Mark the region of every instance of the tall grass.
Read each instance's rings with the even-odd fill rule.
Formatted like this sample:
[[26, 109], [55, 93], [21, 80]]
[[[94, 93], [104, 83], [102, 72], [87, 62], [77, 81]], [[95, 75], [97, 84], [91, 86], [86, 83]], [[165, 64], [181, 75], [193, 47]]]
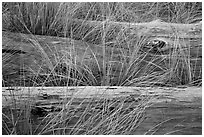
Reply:
[[[22, 38], [29, 40], [35, 48], [37, 55], [45, 60], [40, 64], [35, 64], [39, 69], [30, 68], [24, 64], [22, 68], [32, 73], [32, 77], [24, 76], [31, 80], [32, 86], [78, 86], [82, 85], [103, 86], [127, 86], [131, 85], [138, 86], [151, 86], [160, 83], [165, 85], [182, 84], [186, 84], [192, 82], [192, 77], [189, 56], [183, 52], [176, 38], [174, 47], [178, 47], [168, 56], [162, 56], [162, 53], [150, 54], [152, 49], [144, 50], [141, 48], [149, 42], [151, 37], [131, 34], [129, 27], [115, 28], [110, 22], [130, 22], [134, 23], [151, 21], [157, 19], [161, 19], [166, 22], [185, 23], [194, 23], [201, 19], [201, 3], [42, 3], [38, 3], [3, 3], [2, 20], [3, 30], [14, 32], [18, 32], [32, 34], [29, 38], [22, 34]], [[148, 99], [138, 105], [134, 104], [130, 104], [127, 109], [134, 105], [131, 111], [123, 112], [124, 100], [119, 100], [122, 102], [110, 102], [104, 99], [102, 104], [89, 104], [84, 106], [81, 104], [77, 105], [83, 109], [79, 111], [73, 111], [69, 102], [63, 105], [63, 109], [59, 112], [53, 114], [49, 114], [43, 119], [41, 123], [34, 124], [30, 121], [33, 119], [30, 113], [31, 108], [30, 104], [21, 110], [20, 115], [15, 116], [14, 112], [10, 112], [10, 117], [3, 113], [3, 118], [12, 121], [8, 124], [5, 120], [3, 127], [6, 134], [133, 134], [143, 119], [143, 113], [148, 104], [151, 99]], [[70, 38], [65, 41], [69, 47], [64, 50], [59, 50], [48, 44], [42, 45], [35, 35], [43, 35], [65, 37]], [[91, 29], [86, 29], [87, 21], [101, 21], [100, 24], [95, 23]], [[24, 124], [25, 130], [17, 129], [21, 117], [25, 118]], [[80, 40], [80, 43], [85, 43], [84, 49], [79, 53], [76, 40]], [[84, 23], [74, 26], [70, 25], [70, 21], [75, 19], [82, 21]], [[3, 56], [3, 62], [7, 62], [11, 58], [8, 56]], [[98, 105], [102, 106], [101, 110], [95, 109], [90, 109]], [[109, 110], [111, 105], [116, 105], [113, 111]], [[23, 86], [27, 86], [24, 82]], [[90, 55], [92, 57], [87, 59]]]
[[[48, 67], [53, 75], [56, 75], [55, 70], [58, 66], [60, 70], [59, 79], [69, 77], [75, 80], [75, 84], [79, 82], [83, 85], [130, 85], [130, 83], [137, 83], [144, 80], [151, 82], [152, 77], [158, 77], [157, 82], [162, 81], [170, 81], [162, 79], [167, 76], [171, 79], [171, 75], [178, 74], [174, 80], [185, 75], [187, 75], [184, 79], [184, 84], [191, 82], [193, 77], [190, 70], [189, 57], [183, 53], [181, 48], [179, 45], [179, 39], [174, 41], [176, 49], [170, 57], [171, 59], [168, 61], [167, 57], [156, 56], [148, 57], [148, 51], [142, 55], [138, 55], [141, 50], [149, 40], [148, 36], [144, 38], [133, 34], [129, 34], [129, 28], [116, 28], [110, 22], [142, 22], [151, 21], [157, 19], [161, 19], [166, 22], [187, 23], [195, 22], [201, 19], [201, 3], [118, 3], [40, 3], [3, 3], [3, 28], [10, 31], [44, 35], [67, 37], [77, 40], [81, 40], [90, 43], [99, 44], [102, 48], [99, 56], [93, 51], [94, 61], [93, 59], [93, 64], [86, 64], [84, 59], [78, 64], [75, 48], [76, 46], [74, 42], [70, 41], [73, 48], [67, 54], [67, 56], [61, 56], [57, 51], [53, 51], [55, 62], [51, 61], [46, 52], [43, 45], [41, 45], [35, 37], [32, 42], [36, 47], [40, 49], [42, 56], [46, 58]], [[86, 27], [86, 21], [104, 21], [99, 24], [94, 24], [94, 28]], [[76, 26], [71, 25], [69, 22], [74, 19], [80, 19], [84, 22]], [[115, 59], [115, 51], [120, 57], [119, 61]], [[120, 70], [113, 70], [116, 63], [120, 68]], [[114, 79], [113, 75], [119, 72], [120, 76]], [[86, 58], [88, 50], [92, 50], [88, 48], [83, 54]], [[159, 73], [152, 73], [156, 69], [160, 69]], [[181, 84], [182, 80], [179, 80], [177, 84]], [[62, 68], [59, 67], [63, 67], [65, 72], [62, 72]], [[123, 47], [122, 49], [118, 49], [117, 47]], [[119, 81], [114, 82], [117, 78]], [[111, 46], [116, 48], [108, 48]], [[64, 77], [63, 73], [67, 73]], [[51, 79], [46, 79], [44, 80], [48, 81]], [[83, 82], [88, 80], [91, 82]], [[165, 66], [162, 69], [161, 66]], [[181, 56], [183, 57], [181, 61]]]
[[60, 31], [66, 30], [67, 21], [73, 18], [76, 19], [91, 20], [102, 21], [107, 20], [112, 20], [118, 22], [145, 22], [154, 20], [159, 18], [166, 22], [185, 23], [190, 23], [202, 20], [201, 19], [202, 11], [201, 3], [187, 2], [186, 3], [182, 2], [172, 3], [174, 2], [148, 3], [149, 2], [141, 3], [104, 3], [83, 3], [53, 3], [40, 2], [36, 3], [3, 3], [3, 25], [4, 29], [14, 30], [24, 32], [32, 32], [33, 34], [56, 35]]

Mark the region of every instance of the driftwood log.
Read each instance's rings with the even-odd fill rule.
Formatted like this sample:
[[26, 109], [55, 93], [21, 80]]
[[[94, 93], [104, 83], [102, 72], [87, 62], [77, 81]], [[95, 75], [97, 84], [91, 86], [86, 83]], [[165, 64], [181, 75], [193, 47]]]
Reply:
[[[6, 32], [3, 31], [2, 47], [3, 56], [2, 58], [4, 86], [19, 85], [24, 84], [18, 81], [24, 81], [25, 84], [32, 87], [34, 79], [38, 79], [38, 83], [33, 85], [41, 85], [42, 81], [45, 80], [48, 74], [54, 75], [60, 71], [60, 73], [70, 67], [75, 70], [79, 71], [86, 66], [90, 67], [95, 78], [98, 75], [104, 76], [104, 66], [111, 66], [111, 75], [109, 79], [114, 79], [111, 81], [105, 80], [114, 85], [134, 85], [134, 83], [118, 84], [113, 81], [116, 79], [121, 79], [118, 76], [121, 70], [126, 70], [124, 63], [131, 63], [131, 61], [140, 62], [140, 68], [138, 68], [138, 74], [142, 75], [147, 67], [155, 71], [168, 71], [173, 69], [176, 67], [180, 67], [179, 74], [176, 76], [176, 72], [171, 73], [176, 77], [171, 79], [180, 79], [179, 84], [188, 84], [195, 81], [201, 82], [202, 66], [202, 22], [195, 24], [184, 24], [166, 23], [158, 20], [147, 23], [123, 23], [107, 21], [103, 22], [74, 20], [70, 20], [64, 36], [71, 38], [55, 37]], [[47, 86], [54, 85], [63, 85], [63, 84], [55, 81], [47, 84]], [[102, 85], [99, 83], [85, 83], [80, 85]], [[160, 82], [169, 81], [163, 79], [159, 80], [157, 79], [158, 84]], [[174, 61], [174, 65], [172, 65], [172, 59]], [[104, 64], [104, 62], [108, 62], [110, 64]], [[183, 62], [177, 64], [176, 62]], [[151, 66], [150, 64], [157, 64]], [[70, 35], [67, 33], [72, 32]], [[103, 31], [106, 34], [102, 34]], [[57, 71], [56, 68], [60, 68]], [[57, 35], [62, 36], [62, 34]]]
[[2, 91], [2, 102], [3, 110], [10, 106], [16, 109], [20, 108], [24, 105], [29, 104], [31, 107], [31, 114], [40, 117], [46, 116], [47, 114], [58, 113], [67, 109], [71, 112], [72, 109], [78, 113], [83, 112], [84, 109], [89, 108], [90, 110], [94, 109], [94, 111], [100, 111], [105, 104], [106, 104], [108, 108], [114, 110], [114, 107], [119, 108], [123, 107], [120, 111], [129, 111], [126, 113], [130, 113], [134, 110], [140, 105], [141, 108], [145, 107], [143, 120], [139, 126], [134, 134], [180, 134], [202, 134], [202, 87], [179, 87], [175, 88], [159, 87], [124, 87], [110, 86], [112, 87], [105, 86], [99, 87], [87, 86], [85, 87], [23, 87], [3, 88]]
[[[139, 36], [147, 35], [153, 38], [157, 38], [162, 39], [167, 42], [169, 43], [167, 44], [173, 45], [175, 39], [183, 39], [185, 40], [179, 42], [185, 42], [190, 45], [189, 40], [190, 38], [192, 43], [193, 42], [199, 42], [195, 45], [200, 45], [201, 43], [196, 39], [201, 39], [202, 26], [202, 22], [201, 22], [194, 24], [188, 24], [170, 23], [164, 22], [161, 20], [155, 20], [151, 22], [143, 23], [136, 23], [118, 22], [108, 21], [110, 20], [104, 21], [91, 21], [75, 19], [70, 19], [69, 21], [68, 19], [68, 24], [66, 30], [67, 33], [60, 33], [57, 35], [62, 36], [66, 36], [71, 37], [74, 39], [82, 40], [82, 39], [89, 42], [90, 43], [100, 44], [104, 42], [102, 33], [107, 32], [105, 41], [110, 42], [111, 40], [115, 40], [115, 37], [121, 37], [120, 35], [123, 33], [132, 38], [136, 35]], [[182, 47], [185, 44], [181, 44]], [[90, 41], [90, 40], [94, 40], [95, 41]], [[125, 49], [125, 44], [124, 47]]]

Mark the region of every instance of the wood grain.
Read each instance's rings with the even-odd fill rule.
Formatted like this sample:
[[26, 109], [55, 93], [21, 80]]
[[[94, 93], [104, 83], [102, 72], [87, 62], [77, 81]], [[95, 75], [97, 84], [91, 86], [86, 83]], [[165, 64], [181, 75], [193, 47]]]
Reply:
[[[16, 109], [29, 102], [32, 107], [32, 114], [38, 117], [43, 117], [49, 114], [57, 114], [67, 108], [71, 112], [72, 109], [76, 111], [77, 110], [76, 115], [80, 115], [84, 110], [90, 107], [90, 111], [93, 109], [99, 113], [99, 112], [103, 110], [103, 106], [107, 103], [109, 109], [114, 110], [116, 107], [116, 111], [120, 108], [123, 113], [126, 114], [131, 113], [131, 111], [136, 111], [138, 106], [145, 109], [141, 113], [142, 113], [141, 122], [137, 128], [129, 134], [139, 134], [137, 135], [146, 134], [157, 134], [159, 135], [164, 134], [187, 135], [198, 135], [202, 134], [202, 87], [179, 87], [175, 88], [147, 87], [107, 87], [109, 86], [101, 87], [95, 87], [91, 86], [89, 87], [85, 87], [31, 87], [33, 88], [17, 87], [12, 89], [10, 88], [3, 88], [2, 104], [3, 108], [12, 107]], [[72, 124], [71, 125], [77, 122], [77, 117], [72, 119]]]

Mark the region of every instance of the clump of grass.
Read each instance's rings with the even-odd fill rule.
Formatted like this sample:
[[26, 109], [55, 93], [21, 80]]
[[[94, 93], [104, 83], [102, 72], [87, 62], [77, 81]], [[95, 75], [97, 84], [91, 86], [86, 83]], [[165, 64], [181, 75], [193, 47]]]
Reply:
[[[73, 85], [131, 85], [131, 83], [145, 83], [141, 81], [146, 81], [146, 83], [156, 83], [160, 81], [166, 82], [167, 81], [173, 81], [177, 84], [186, 84], [192, 82], [193, 73], [192, 73], [189, 61], [189, 57], [184, 54], [178, 44], [174, 46], [178, 49], [169, 57], [159, 57], [155, 55], [149, 57], [149, 51], [139, 56], [139, 51], [146, 45], [149, 40], [148, 36], [145, 38], [131, 34], [129, 28], [115, 28], [111, 22], [140, 22], [151, 21], [158, 18], [168, 22], [185, 23], [190, 23], [200, 19], [201, 11], [200, 3], [118, 3], [43, 3], [3, 3], [3, 20], [4, 28], [8, 30], [41, 35], [64, 36], [83, 41], [101, 45], [100, 57], [95, 51], [91, 51], [93, 56], [93, 60], [91, 65], [86, 63], [82, 56], [82, 61], [78, 63], [76, 60], [78, 55], [75, 54], [75, 44], [72, 45], [73, 49], [65, 56], [59, 56], [59, 51], [53, 50], [51, 54], [54, 54], [54, 62], [50, 60], [45, 50], [43, 45], [39, 44], [37, 38], [32, 44], [39, 48], [43, 58], [45, 57], [47, 61], [46, 62], [49, 71], [41, 77], [41, 81], [45, 80], [44, 84], [49, 83], [56, 85], [62, 85], [56, 82], [60, 79], [65, 86], [68, 79], [71, 79]], [[101, 24], [95, 24], [91, 27], [86, 28], [86, 20], [98, 21], [102, 21]], [[75, 19], [81, 19], [82, 23], [74, 26], [68, 23]], [[63, 64], [64, 72], [57, 73], [54, 71], [59, 68], [61, 64]], [[120, 58], [120, 59], [115, 60], [115, 51]], [[82, 54], [86, 57], [88, 53], [86, 50]], [[168, 75], [169, 80], [164, 80], [164, 78]], [[173, 74], [179, 74], [174, 78], [172, 78]], [[157, 69], [161, 70], [157, 72], [152, 72]], [[118, 65], [119, 69], [112, 66]], [[120, 76], [115, 77], [116, 72]], [[179, 77], [183, 77], [182, 79], [177, 81]], [[109, 48], [109, 46], [116, 47], [114, 48]], [[183, 59], [179, 59], [182, 55]], [[38, 71], [36, 75], [40, 75]], [[122, 47], [121, 50], [117, 48]], [[84, 82], [88, 80], [91, 82]], [[153, 78], [155, 82], [152, 82]]]
[[26, 3], [20, 2], [10, 3], [2, 2], [3, 10], [3, 26], [6, 29], [16, 30], [22, 32], [32, 32], [33, 34], [56, 35], [60, 31], [64, 31], [67, 23], [70, 19], [75, 19], [104, 21], [105, 20], [110, 19], [117, 22], [146, 22], [154, 20], [159, 18], [167, 22], [186, 23], [197, 22], [195, 21], [201, 20], [202, 10], [201, 3], [197, 2], [160, 2], [156, 3], [152, 2], [148, 2], [134, 3], [135, 2], [120, 3], [116, 2], [104, 3], [101, 2], [97, 3], [92, 2], [92, 3], [87, 2], [79, 3], [80, 2], [72, 3], [62, 3], [40, 2]]

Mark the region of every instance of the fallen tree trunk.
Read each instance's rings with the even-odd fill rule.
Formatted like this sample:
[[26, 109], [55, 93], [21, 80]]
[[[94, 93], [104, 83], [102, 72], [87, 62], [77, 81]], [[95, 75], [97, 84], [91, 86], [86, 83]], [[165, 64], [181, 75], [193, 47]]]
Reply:
[[[148, 72], [143, 72], [148, 68], [160, 73], [166, 72], [174, 70], [173, 74], [168, 75], [169, 79], [176, 79], [181, 78], [178, 83], [191, 83], [201, 79], [202, 57], [202, 50], [201, 23], [195, 24], [177, 24], [165, 23], [158, 20], [148, 23], [131, 24], [125, 23], [103, 22], [83, 22], [80, 20], [71, 20], [70, 25], [69, 25], [73, 30], [73, 26], [80, 26], [89, 30], [88, 35], [84, 37], [79, 30], [74, 31], [72, 39], [79, 39], [74, 36], [83, 36], [84, 38], [80, 38], [81, 41], [65, 38], [45, 36], [37, 36], [25, 34], [21, 34], [6, 32], [3, 31], [3, 37], [2, 46], [4, 51], [3, 54], [3, 69], [4, 85], [16, 85], [23, 85], [15, 81], [18, 79], [27, 79], [26, 76], [34, 75], [35, 79], [40, 75], [45, 78], [37, 78], [41, 81], [46, 80], [47, 76], [51, 74], [54, 75], [63, 73], [70, 67], [80, 73], [84, 73], [87, 69], [83, 69], [86, 65], [91, 72], [87, 72], [92, 76], [101, 75], [99, 79], [94, 78], [96, 82], [102, 79], [108, 83], [114, 83], [111, 85], [129, 85], [132, 83], [116, 82], [121, 77], [120, 73], [126, 71], [132, 72], [127, 68], [131, 66], [138, 69], [136, 78], [144, 75], [142, 74], [153, 75]], [[103, 32], [104, 28], [96, 24], [101, 24], [107, 28], [107, 33], [104, 32], [105, 37], [103, 37], [106, 43], [99, 42], [99, 46], [88, 40], [93, 40], [97, 43], [99, 36], [95, 36], [95, 34], [100, 34], [94, 30], [98, 30]], [[101, 85], [100, 83], [94, 82], [90, 83], [86, 83], [83, 85]], [[170, 78], [174, 74], [179, 74], [174, 78]], [[154, 81], [168, 81], [170, 81], [162, 79]], [[54, 81], [55, 85], [63, 85]], [[94, 38], [86, 39], [89, 35]], [[108, 69], [110, 70], [110, 74], [106, 74]], [[53, 82], [46, 85], [53, 86]], [[111, 82], [105, 78], [113, 79]], [[112, 29], [112, 26], [118, 29]], [[92, 31], [91, 28], [97, 28]], [[33, 85], [31, 81], [29, 86]], [[134, 61], [135, 65], [131, 65]], [[58, 65], [59, 70], [56, 69]], [[88, 43], [83, 41], [88, 41]]]
[[[112, 110], [119, 111], [118, 109], [125, 114], [128, 114], [140, 108], [136, 107], [144, 108], [144, 115], [143, 120], [137, 129], [134, 134], [201, 134], [202, 128], [202, 87], [184, 87], [172, 88], [150, 87], [110, 87], [106, 86], [104, 87], [28, 87], [30, 88], [23, 87], [3, 88], [2, 91], [3, 96], [2, 97], [3, 101], [2, 102], [3, 110], [10, 106], [12, 108], [17, 109], [22, 107], [22, 105], [27, 105], [31, 106], [31, 114], [39, 117], [43, 117], [49, 114], [60, 114], [60, 112], [67, 111], [71, 113], [74, 110], [81, 115], [85, 109], [86, 111], [93, 110], [98, 112], [103, 111], [103, 113], [108, 112], [108, 108]], [[70, 119], [73, 117], [68, 117], [65, 119]], [[105, 109], [105, 105], [108, 107]]]
[[3, 87], [2, 92], [3, 100], [3, 106], [9, 106], [12, 101], [14, 100], [18, 102], [18, 98], [20, 102], [22, 98], [24, 100], [31, 98], [35, 98], [37, 102], [43, 100], [44, 103], [47, 99], [47, 104], [51, 105], [52, 101], [56, 100], [56, 104], [60, 104], [60, 100], [69, 99], [84, 99], [89, 98], [87, 99], [95, 98], [102, 99], [100, 98], [111, 99], [119, 97], [124, 97], [131, 96], [135, 98], [145, 96], [154, 96], [155, 98], [151, 101], [152, 103], [167, 102], [175, 102], [175, 101], [182, 104], [182, 102], [187, 102], [192, 103], [196, 102], [202, 98], [202, 88], [200, 87], [180, 87], [176, 88], [160, 87], [132, 87], [104, 86], [82, 86], [78, 87], [13, 87], [11, 88], [7, 87]]
[[[116, 37], [122, 37], [120, 36], [123, 32], [127, 37], [128, 38], [132, 38], [136, 36], [142, 36], [146, 35], [151, 37], [154, 38], [159, 38], [166, 39], [169, 44], [173, 44], [174, 39], [182, 39], [186, 40], [193, 39], [200, 39], [203, 37], [201, 36], [202, 30], [202, 22], [200, 22], [196, 24], [188, 24], [170, 23], [164, 22], [160, 20], [155, 20], [151, 22], [143, 23], [136, 23], [118, 22], [108, 21], [110, 20], [104, 21], [92, 21], [76, 19], [69, 19], [67, 25], [67, 29], [61, 35], [60, 33], [57, 35], [63, 36], [67, 36], [73, 38], [73, 39], [82, 40], [82, 39], [90, 43], [99, 44], [103, 43], [104, 42], [103, 37], [105, 37], [105, 42], [110, 42], [111, 40], [115, 40]], [[105, 36], [103, 36], [103, 35], [105, 31]]]

